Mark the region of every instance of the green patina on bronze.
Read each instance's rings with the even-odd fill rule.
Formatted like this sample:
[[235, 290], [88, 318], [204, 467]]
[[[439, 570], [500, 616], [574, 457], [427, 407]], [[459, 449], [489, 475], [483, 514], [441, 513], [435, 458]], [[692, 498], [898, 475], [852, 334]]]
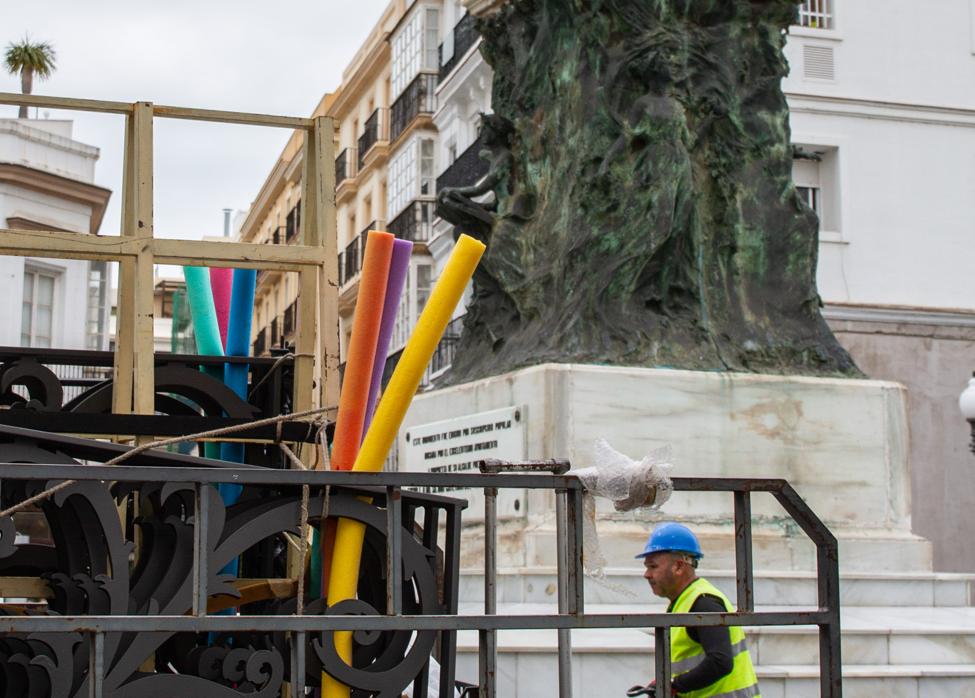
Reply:
[[513, 0], [493, 17], [479, 22], [483, 54], [494, 69], [493, 117], [485, 118], [484, 133], [493, 168], [486, 184], [494, 190], [497, 208], [489, 212], [470, 201], [484, 188], [440, 192], [439, 211], [462, 231], [483, 238], [489, 247], [475, 277], [475, 291], [449, 381], [459, 382], [550, 361], [809, 374], [858, 374], [857, 369], [821, 317], [816, 287], [817, 219], [798, 197], [791, 178], [792, 154], [787, 106], [780, 84], [788, 69], [783, 54], [786, 30], [796, 16], [792, 0]]

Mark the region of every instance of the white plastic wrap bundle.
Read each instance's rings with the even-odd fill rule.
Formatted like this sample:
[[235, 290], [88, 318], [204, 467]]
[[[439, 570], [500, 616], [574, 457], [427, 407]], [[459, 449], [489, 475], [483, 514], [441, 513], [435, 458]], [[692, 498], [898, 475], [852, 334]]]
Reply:
[[670, 462], [671, 450], [669, 446], [654, 451], [638, 462], [613, 449], [604, 439], [598, 439], [594, 446], [594, 466], [569, 470], [569, 474], [577, 476], [585, 487], [584, 504], [584, 567], [588, 575], [597, 578], [603, 578], [606, 561], [601, 551], [596, 528], [595, 496], [604, 497], [612, 501], [617, 511], [626, 512], [640, 508], [659, 509], [669, 498], [673, 489], [668, 473], [672, 466]]

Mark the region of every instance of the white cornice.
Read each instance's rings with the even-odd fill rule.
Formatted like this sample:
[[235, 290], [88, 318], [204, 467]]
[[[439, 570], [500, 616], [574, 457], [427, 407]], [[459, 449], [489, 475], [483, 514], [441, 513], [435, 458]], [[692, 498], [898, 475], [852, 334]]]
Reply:
[[946, 310], [893, 306], [839, 305], [828, 304], [822, 309], [822, 314], [827, 320], [895, 324], [927, 325], [975, 328], [975, 310]]
[[790, 112], [855, 117], [903, 122], [964, 127], [975, 127], [975, 109], [971, 108], [876, 100], [838, 96], [831, 96], [791, 91], [785, 91]]
[[37, 128], [32, 128], [26, 120], [18, 119], [0, 119], [0, 133], [13, 135], [27, 141], [87, 158], [98, 158], [99, 154], [98, 148]]

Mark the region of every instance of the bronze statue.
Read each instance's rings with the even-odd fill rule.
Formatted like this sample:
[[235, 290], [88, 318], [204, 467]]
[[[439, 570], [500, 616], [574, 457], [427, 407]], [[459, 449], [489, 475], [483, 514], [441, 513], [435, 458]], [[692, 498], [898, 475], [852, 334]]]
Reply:
[[[820, 374], [859, 373], [822, 318], [816, 282], [817, 216], [799, 199], [791, 179], [792, 151], [786, 102], [779, 83], [788, 70], [783, 55], [786, 31], [797, 15], [794, 0], [511, 0], [494, 17], [478, 20], [484, 58], [494, 67], [493, 116], [485, 118], [484, 131], [492, 172], [480, 187], [440, 192], [438, 212], [462, 231], [483, 238], [489, 247], [475, 278], [475, 292], [449, 380], [459, 382], [549, 361], [698, 369]], [[473, 201], [489, 189], [495, 193], [493, 205]]]

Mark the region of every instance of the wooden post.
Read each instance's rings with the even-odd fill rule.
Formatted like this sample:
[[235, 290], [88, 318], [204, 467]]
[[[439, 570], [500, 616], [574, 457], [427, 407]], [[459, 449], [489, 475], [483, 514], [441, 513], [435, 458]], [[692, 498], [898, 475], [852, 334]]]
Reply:
[[135, 142], [132, 186], [135, 191], [134, 205], [130, 213], [135, 218], [125, 221], [141, 244], [137, 247], [135, 263], [134, 308], [134, 339], [133, 350], [134, 392], [133, 405], [135, 414], [153, 414], [155, 408], [153, 315], [154, 311], [153, 266], [153, 108], [151, 103], [139, 102], [134, 105], [134, 129]]

